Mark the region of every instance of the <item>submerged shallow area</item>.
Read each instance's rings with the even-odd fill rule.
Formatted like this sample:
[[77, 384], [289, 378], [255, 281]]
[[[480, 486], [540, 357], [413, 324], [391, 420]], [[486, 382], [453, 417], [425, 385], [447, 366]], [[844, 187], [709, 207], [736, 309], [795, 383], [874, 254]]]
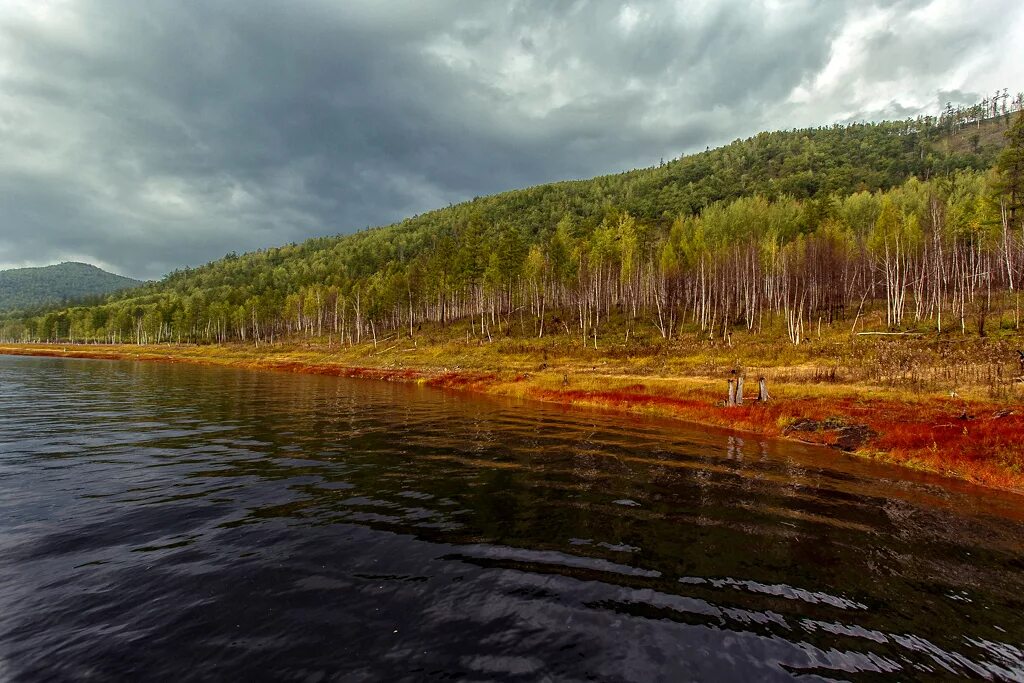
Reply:
[[698, 679], [869, 679], [888, 672], [901, 680], [950, 676], [1024, 680], [1024, 499], [794, 444], [759, 440], [663, 421], [372, 381], [195, 366], [0, 356], [0, 678], [28, 679], [81, 677], [307, 679], [336, 676], [390, 680], [436, 678], [663, 680]]

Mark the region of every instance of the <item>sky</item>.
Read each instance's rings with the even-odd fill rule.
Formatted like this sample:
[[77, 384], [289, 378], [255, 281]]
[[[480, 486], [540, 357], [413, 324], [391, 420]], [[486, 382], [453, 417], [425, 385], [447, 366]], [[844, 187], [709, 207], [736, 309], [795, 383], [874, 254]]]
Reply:
[[768, 130], [936, 113], [945, 102], [972, 103], [1002, 87], [1024, 90], [1024, 4], [1017, 0], [829, 0], [566, 2], [533, 1], [355, 0], [0, 0], [0, 269], [77, 260], [138, 278], [157, 278], [177, 268], [198, 265], [225, 255], [380, 225], [477, 196], [562, 179], [583, 178], [645, 166]]

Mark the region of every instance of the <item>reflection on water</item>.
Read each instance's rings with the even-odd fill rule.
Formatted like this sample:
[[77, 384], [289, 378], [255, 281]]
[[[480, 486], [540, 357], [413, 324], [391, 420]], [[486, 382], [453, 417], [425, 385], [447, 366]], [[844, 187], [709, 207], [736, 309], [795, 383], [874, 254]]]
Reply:
[[919, 476], [904, 482], [892, 470], [835, 454], [655, 421], [447, 393], [416, 387], [318, 377], [151, 364], [0, 358], [0, 679], [98, 678], [377, 679], [637, 680], [924, 679], [954, 676], [1024, 681], [1024, 499]]

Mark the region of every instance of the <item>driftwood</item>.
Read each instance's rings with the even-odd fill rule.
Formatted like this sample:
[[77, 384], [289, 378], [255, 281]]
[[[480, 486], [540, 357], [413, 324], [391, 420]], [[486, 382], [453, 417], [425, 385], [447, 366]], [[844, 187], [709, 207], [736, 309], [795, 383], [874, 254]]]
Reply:
[[858, 332], [856, 336], [922, 336], [924, 333], [914, 332], [874, 332], [868, 331], [866, 332]]
[[375, 353], [374, 355], [381, 355], [387, 352], [392, 350], [401, 344], [401, 342], [399, 342], [381, 351]]

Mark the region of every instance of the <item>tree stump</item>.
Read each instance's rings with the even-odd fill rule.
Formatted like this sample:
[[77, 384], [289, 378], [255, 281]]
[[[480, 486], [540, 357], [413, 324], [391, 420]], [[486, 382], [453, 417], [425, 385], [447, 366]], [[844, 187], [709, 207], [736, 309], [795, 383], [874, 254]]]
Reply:
[[766, 378], [762, 376], [758, 378], [758, 402], [766, 402], [769, 400], [769, 396], [766, 383]]

